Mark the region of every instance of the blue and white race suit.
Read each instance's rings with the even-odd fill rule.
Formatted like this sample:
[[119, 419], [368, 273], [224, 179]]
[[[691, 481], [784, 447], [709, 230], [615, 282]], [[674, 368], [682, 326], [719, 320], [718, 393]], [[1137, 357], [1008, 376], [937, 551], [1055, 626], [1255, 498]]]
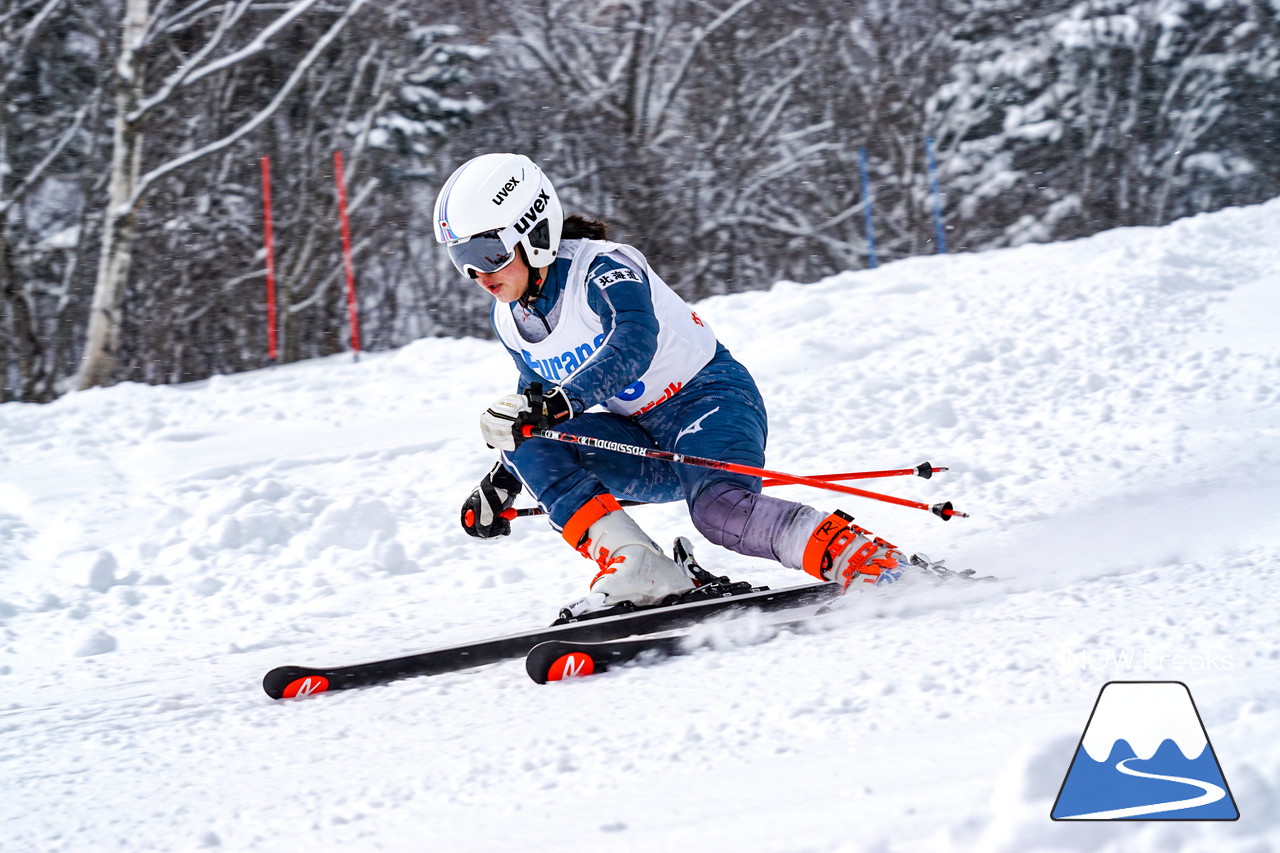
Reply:
[[[759, 467], [763, 465], [768, 423], [765, 407], [752, 376], [716, 339], [710, 328], [651, 268], [634, 247], [596, 240], [565, 240], [537, 299], [530, 305], [494, 303], [492, 325], [520, 371], [519, 391], [534, 381], [564, 388], [576, 415], [558, 428], [564, 432]], [[502, 457], [560, 529], [591, 498], [601, 494], [647, 502], [687, 501], [694, 524], [710, 541], [747, 555], [778, 559], [783, 531], [818, 513], [807, 506], [762, 495], [760, 478], [532, 438]], [[600, 405], [606, 411], [586, 411]]]

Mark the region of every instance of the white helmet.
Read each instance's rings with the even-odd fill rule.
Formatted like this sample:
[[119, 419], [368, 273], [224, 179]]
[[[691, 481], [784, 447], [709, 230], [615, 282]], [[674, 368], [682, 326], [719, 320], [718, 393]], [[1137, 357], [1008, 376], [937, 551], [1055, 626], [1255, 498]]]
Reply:
[[532, 271], [548, 266], [556, 259], [563, 227], [563, 210], [553, 186], [539, 167], [526, 156], [507, 153], [494, 153], [479, 156], [465, 163], [454, 172], [438, 195], [434, 209], [435, 235], [438, 242], [447, 244], [451, 259], [460, 272], [473, 279], [478, 272], [495, 272], [511, 262], [517, 245], [523, 247], [526, 261]]

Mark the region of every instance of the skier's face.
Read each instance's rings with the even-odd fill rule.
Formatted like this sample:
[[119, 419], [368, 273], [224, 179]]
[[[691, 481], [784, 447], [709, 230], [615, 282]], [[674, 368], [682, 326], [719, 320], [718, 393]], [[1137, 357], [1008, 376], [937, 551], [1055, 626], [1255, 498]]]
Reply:
[[524, 295], [528, 287], [528, 278], [529, 270], [520, 253], [516, 252], [510, 263], [493, 273], [477, 272], [474, 280], [497, 300], [505, 304], [513, 302]]

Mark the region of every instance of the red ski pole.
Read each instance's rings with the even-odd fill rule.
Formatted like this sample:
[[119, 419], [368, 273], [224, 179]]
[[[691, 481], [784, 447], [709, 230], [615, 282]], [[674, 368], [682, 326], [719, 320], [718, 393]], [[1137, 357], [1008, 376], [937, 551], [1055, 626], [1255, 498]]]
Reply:
[[781, 484], [805, 485], [912, 508], [927, 510], [946, 521], [954, 516], [967, 517], [967, 514], [954, 510], [950, 501], [932, 505], [868, 491], [813, 477], [805, 477], [734, 463], [697, 457], [656, 449], [624, 444], [618, 442], [536, 428], [530, 425], [522, 428], [525, 435], [632, 455], [652, 459], [690, 465], [769, 479]]
[[[880, 471], [842, 473], [836, 474], [810, 475], [808, 479], [827, 481], [836, 481], [862, 479], [871, 479], [896, 476], [917, 476], [927, 479], [931, 478], [933, 473], [945, 472], [949, 468], [932, 466], [928, 462], [924, 462], [914, 468], [888, 470]], [[770, 479], [765, 479], [762, 486], [767, 487], [789, 484], [789, 481]]]
[[[868, 479], [893, 476], [904, 476], [913, 475], [928, 479], [935, 473], [948, 471], [946, 467], [932, 466], [927, 461], [913, 468], [868, 472], [854, 472], [835, 474], [810, 475], [811, 479], [831, 481], [858, 479]], [[529, 507], [520, 509], [510, 508], [499, 515], [510, 520], [525, 517], [535, 517], [545, 513], [540, 507]], [[763, 487], [771, 487], [788, 484], [782, 481], [764, 478]], [[648, 505], [642, 501], [623, 500], [619, 502], [622, 507]]]

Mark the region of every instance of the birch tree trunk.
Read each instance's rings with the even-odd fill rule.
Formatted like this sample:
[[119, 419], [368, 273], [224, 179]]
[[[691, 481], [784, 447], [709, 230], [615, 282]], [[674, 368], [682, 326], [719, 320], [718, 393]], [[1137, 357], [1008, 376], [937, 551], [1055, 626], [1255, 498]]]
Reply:
[[118, 61], [115, 66], [115, 111], [108, 197], [98, 269], [91, 307], [86, 346], [72, 386], [78, 390], [109, 384], [114, 376], [119, 348], [124, 294], [131, 259], [135, 216], [132, 202], [138, 180], [143, 140], [142, 127], [129, 121], [139, 102], [144, 78], [140, 55], [149, 18], [148, 0], [127, 0]]
[[254, 115], [222, 137], [166, 161], [141, 174], [141, 161], [147, 118], [178, 91], [202, 79], [225, 72], [270, 47], [271, 39], [319, 4], [321, 0], [296, 0], [240, 47], [227, 49], [226, 55], [214, 56], [228, 33], [252, 6], [248, 1], [226, 5], [203, 46], [175, 69], [155, 93], [147, 94], [142, 57], [151, 23], [148, 0], [127, 0], [119, 61], [115, 68], [116, 103], [107, 208], [104, 219], [102, 244], [84, 354], [71, 386], [77, 390], [110, 384], [115, 378], [120, 350], [124, 300], [135, 234], [136, 211], [146, 193], [162, 179], [191, 164], [231, 147], [267, 121], [298, 87], [316, 61], [368, 0], [347, 0], [345, 8], [294, 67], [269, 102]]

